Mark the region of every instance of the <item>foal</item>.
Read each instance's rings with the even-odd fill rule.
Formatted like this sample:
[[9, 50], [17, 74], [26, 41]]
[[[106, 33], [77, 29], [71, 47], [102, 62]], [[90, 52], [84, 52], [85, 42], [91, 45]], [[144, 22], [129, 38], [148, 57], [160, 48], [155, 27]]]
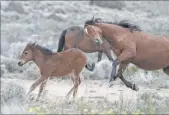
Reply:
[[25, 47], [20, 57], [20, 61], [18, 63], [19, 66], [21, 66], [28, 62], [29, 61], [34, 61], [35, 63], [38, 67], [41, 75], [37, 81], [33, 83], [29, 90], [28, 94], [34, 90], [39, 84], [41, 84], [40, 87], [37, 99], [39, 99], [40, 96], [43, 90], [48, 78], [54, 76], [58, 77], [61, 76], [65, 76], [69, 74], [70, 74], [74, 85], [72, 89], [68, 92], [67, 96], [69, 96], [72, 91], [74, 91], [73, 94], [73, 98], [76, 95], [78, 86], [81, 82], [80, 78], [80, 74], [83, 68], [85, 67], [86, 63], [86, 57], [83, 52], [79, 50], [74, 48], [68, 50], [60, 53], [54, 53], [50, 50], [39, 45], [35, 43], [28, 43]]

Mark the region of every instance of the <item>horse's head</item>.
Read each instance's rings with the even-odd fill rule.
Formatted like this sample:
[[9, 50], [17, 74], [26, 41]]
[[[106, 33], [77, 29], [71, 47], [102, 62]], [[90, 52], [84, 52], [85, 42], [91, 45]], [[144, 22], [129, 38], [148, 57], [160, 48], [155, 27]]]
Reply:
[[19, 59], [20, 61], [18, 63], [19, 66], [21, 66], [28, 62], [29, 61], [33, 60], [34, 55], [33, 57], [34, 46], [36, 45], [36, 42], [32, 43], [31, 42], [27, 44], [22, 52], [22, 54], [21, 54]]
[[89, 38], [90, 39], [96, 44], [102, 45], [101, 44], [103, 43], [102, 38], [102, 31], [99, 27], [92, 25], [85, 25], [84, 29], [85, 33]]

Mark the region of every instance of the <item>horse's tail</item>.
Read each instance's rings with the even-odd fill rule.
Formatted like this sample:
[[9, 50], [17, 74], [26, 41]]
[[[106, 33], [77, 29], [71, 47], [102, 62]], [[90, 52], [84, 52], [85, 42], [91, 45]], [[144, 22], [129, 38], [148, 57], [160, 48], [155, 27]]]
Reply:
[[68, 30], [66, 30], [62, 31], [62, 32], [59, 40], [57, 52], [61, 52], [63, 49], [65, 42], [65, 35], [67, 31]]

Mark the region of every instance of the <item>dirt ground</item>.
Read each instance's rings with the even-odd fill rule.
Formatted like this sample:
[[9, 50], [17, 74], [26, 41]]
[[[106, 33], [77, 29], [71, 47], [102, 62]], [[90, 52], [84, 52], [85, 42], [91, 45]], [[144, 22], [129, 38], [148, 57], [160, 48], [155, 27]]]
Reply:
[[[169, 89], [161, 89], [163, 88], [157, 89], [147, 88], [143, 86], [139, 86], [139, 91], [134, 91], [129, 88], [128, 88], [118, 79], [117, 78], [115, 85], [111, 87], [108, 86], [108, 80], [83, 80], [78, 89], [77, 99], [78, 98], [93, 98], [97, 99], [102, 98], [107, 98], [107, 100], [112, 101], [118, 100], [122, 92], [124, 96], [127, 99], [132, 99], [136, 100], [138, 94], [148, 92], [153, 92], [157, 93], [162, 96], [168, 96], [169, 98]], [[65, 97], [68, 92], [72, 87], [72, 82], [70, 79], [64, 80], [60, 80], [53, 79], [49, 80], [42, 95], [46, 97], [49, 100], [57, 100], [57, 99]], [[34, 81], [35, 80], [21, 80], [22, 83], [24, 83], [24, 87], [28, 92], [29, 88]], [[38, 86], [32, 93], [35, 97], [36, 98], [39, 88]], [[70, 98], [72, 98], [71, 96]]]
[[[54, 114], [61, 114], [80, 113], [78, 114], [85, 113], [98, 113], [107, 112], [119, 114], [124, 113], [130, 114], [136, 111], [136, 112], [140, 113], [140, 111], [146, 113], [158, 113], [164, 112], [164, 113], [168, 112], [168, 105], [169, 89], [159, 88], [150, 88], [145, 85], [139, 84], [139, 91], [134, 91], [128, 88], [118, 79], [116, 81], [114, 85], [110, 89], [108, 79], [100, 80], [83, 80], [78, 89], [77, 98], [73, 99], [72, 95], [67, 99], [66, 95], [73, 85], [71, 79], [50, 79], [47, 83], [46, 87], [39, 100], [40, 101], [35, 101], [38, 94], [39, 86], [31, 93], [29, 97], [24, 97], [26, 101], [26, 105], [22, 106], [18, 106], [18, 104], [16, 108], [12, 108], [17, 105], [11, 107], [7, 106], [2, 108], [5, 113], [13, 113], [13, 111], [22, 113], [41, 113], [39, 112]], [[21, 85], [24, 89], [26, 93], [35, 80], [8, 79], [8, 80]]]

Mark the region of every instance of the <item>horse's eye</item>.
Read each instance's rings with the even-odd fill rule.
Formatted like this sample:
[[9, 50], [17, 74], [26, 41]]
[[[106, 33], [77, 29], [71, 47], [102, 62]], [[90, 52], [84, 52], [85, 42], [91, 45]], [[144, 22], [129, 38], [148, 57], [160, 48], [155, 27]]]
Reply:
[[29, 53], [26, 52], [23, 54], [27, 55]]

